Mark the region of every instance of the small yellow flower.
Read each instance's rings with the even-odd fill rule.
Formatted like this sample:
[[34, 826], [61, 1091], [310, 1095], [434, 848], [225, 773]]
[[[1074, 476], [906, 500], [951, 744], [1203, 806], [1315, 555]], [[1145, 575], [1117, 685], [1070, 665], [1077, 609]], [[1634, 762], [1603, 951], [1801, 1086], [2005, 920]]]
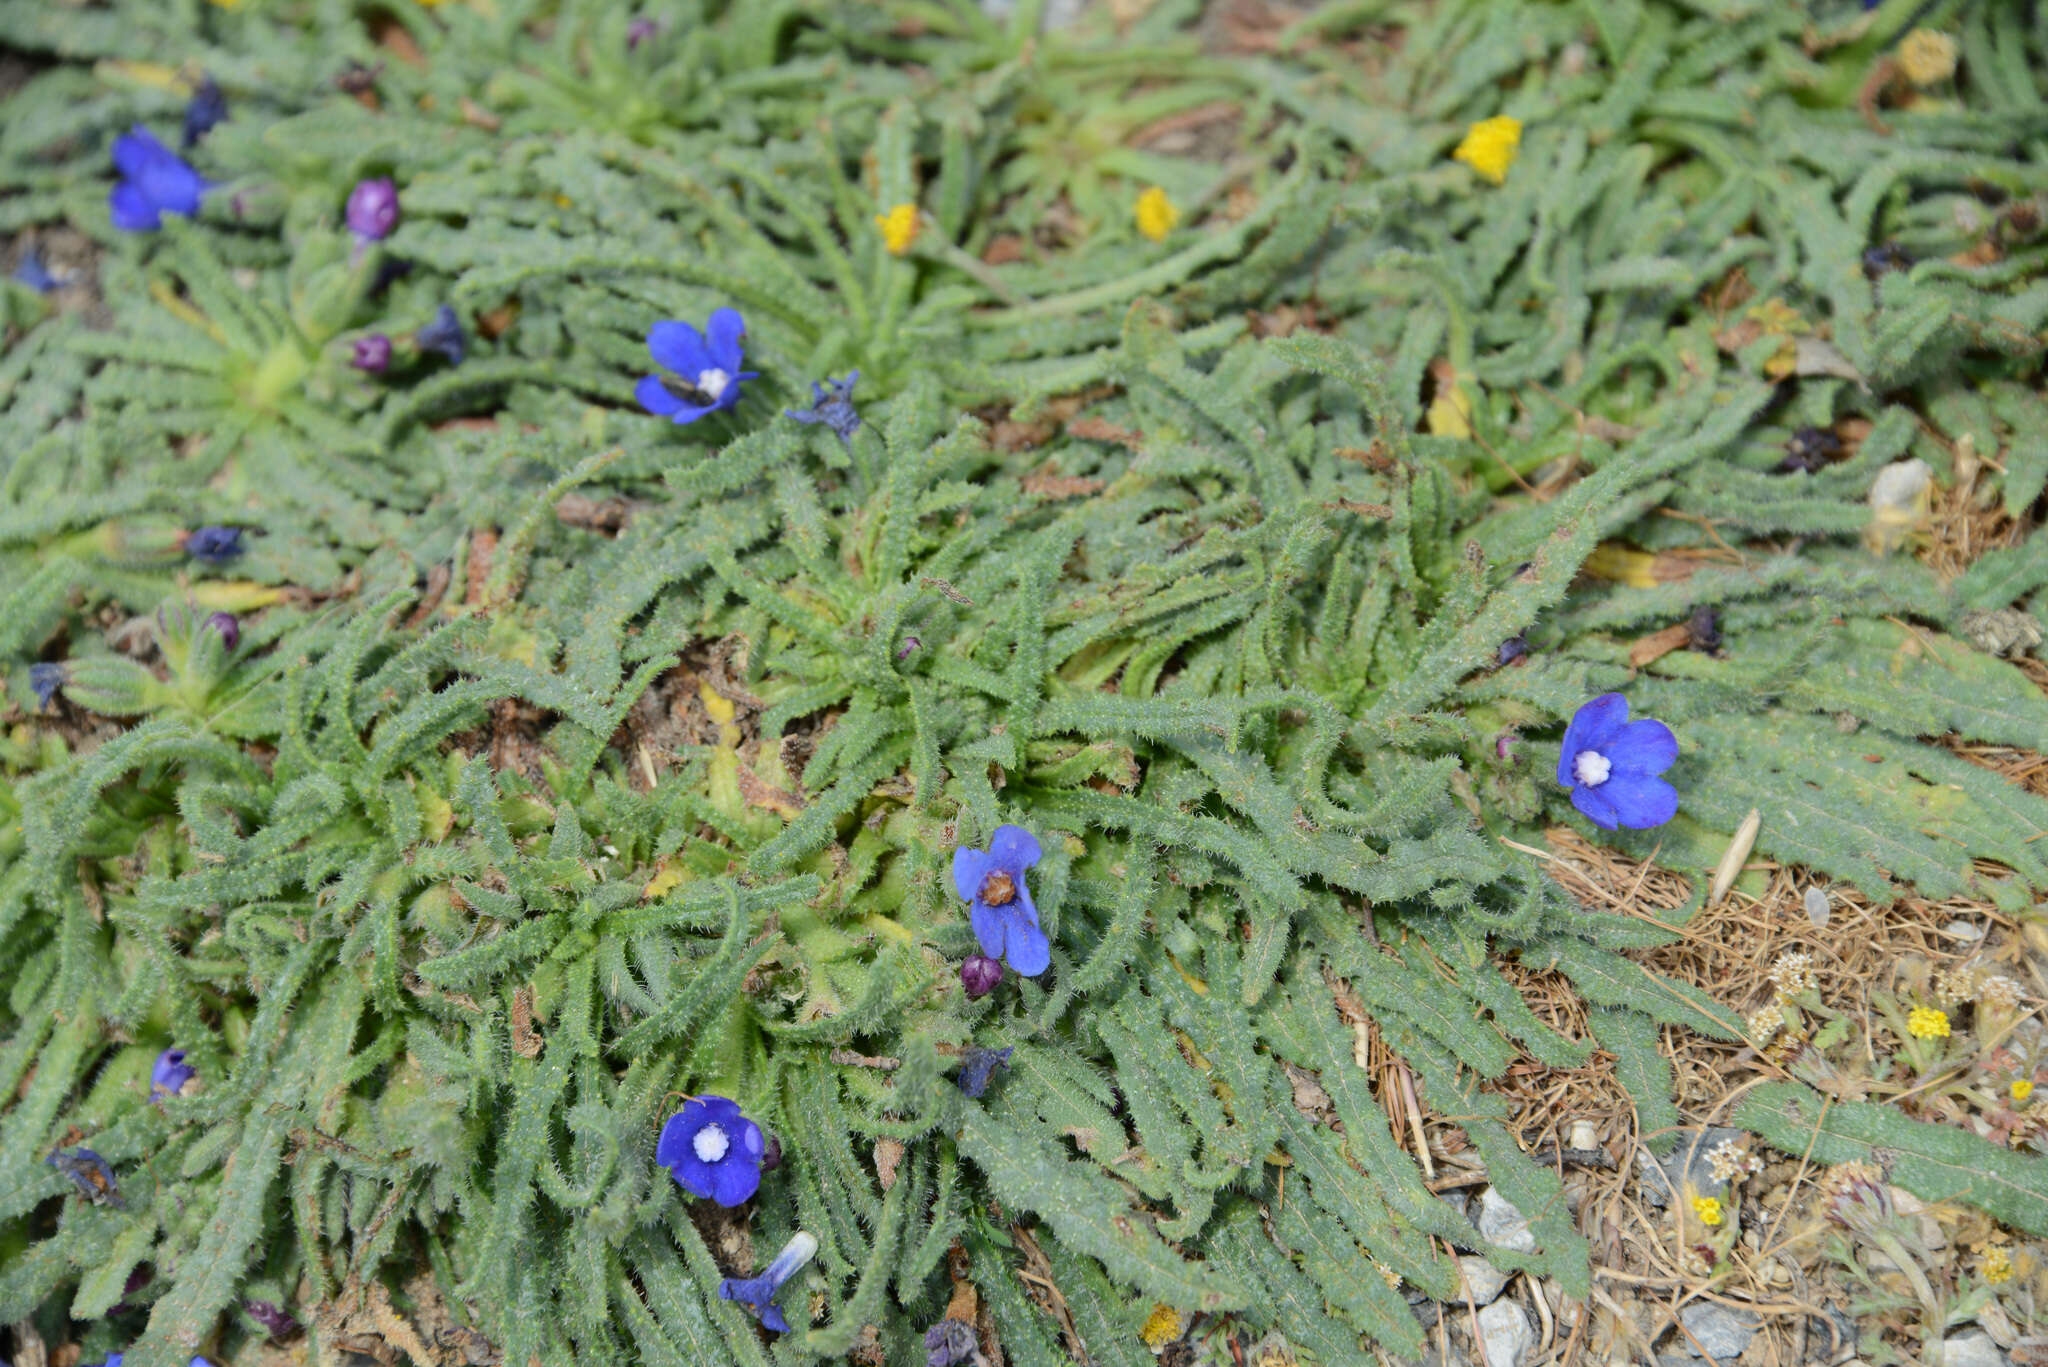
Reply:
[[1949, 1018], [1946, 1013], [1936, 1008], [1918, 1007], [1909, 1012], [1908, 1029], [1912, 1036], [1923, 1039], [1946, 1038], [1951, 1034]]
[[1184, 1321], [1179, 1312], [1170, 1306], [1161, 1303], [1156, 1305], [1140, 1330], [1141, 1341], [1148, 1347], [1156, 1349], [1179, 1338], [1184, 1330]]
[[1914, 86], [1923, 88], [1945, 81], [1954, 75], [1957, 65], [1959, 50], [1956, 40], [1949, 35], [1925, 28], [1915, 28], [1899, 44], [1897, 60], [1901, 71]]
[[2015, 1079], [2009, 1086], [2009, 1094], [2015, 1103], [2025, 1104], [2031, 1096], [2035, 1085], [2031, 1079]]
[[884, 215], [877, 215], [875, 221], [881, 230], [886, 249], [893, 255], [901, 256], [909, 250], [917, 237], [920, 225], [918, 208], [912, 203], [901, 203], [893, 207]]
[[1502, 184], [1508, 170], [1518, 155], [1522, 129], [1521, 120], [1506, 116], [1498, 116], [1473, 124], [1453, 153], [1453, 158], [1471, 167], [1477, 174], [1497, 185]]
[[1979, 1260], [1979, 1272], [1984, 1281], [1990, 1284], [1999, 1284], [2010, 1280], [2014, 1273], [2013, 1263], [2004, 1247], [1994, 1245], [1985, 1251]]
[[1136, 226], [1142, 235], [1154, 242], [1163, 241], [1179, 221], [1180, 212], [1162, 188], [1154, 186], [1145, 190], [1137, 199], [1134, 211]]
[[1702, 1224], [1711, 1227], [1719, 1226], [1723, 1220], [1723, 1205], [1716, 1197], [1695, 1197], [1692, 1202], [1692, 1208]]

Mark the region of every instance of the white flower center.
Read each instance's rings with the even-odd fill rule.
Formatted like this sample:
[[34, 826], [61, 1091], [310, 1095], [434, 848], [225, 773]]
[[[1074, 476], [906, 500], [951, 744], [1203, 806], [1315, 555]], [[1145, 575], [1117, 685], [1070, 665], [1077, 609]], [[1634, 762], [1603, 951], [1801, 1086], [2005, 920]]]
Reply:
[[1580, 784], [1589, 787], [1599, 786], [1609, 778], [1611, 771], [1611, 763], [1608, 758], [1596, 751], [1584, 750], [1575, 757], [1573, 768], [1574, 775]]
[[732, 382], [731, 374], [721, 369], [714, 368], [700, 372], [697, 378], [697, 387], [715, 402], [720, 398]]
[[695, 1155], [701, 1162], [714, 1163], [723, 1159], [730, 1147], [730, 1140], [721, 1126], [711, 1124], [698, 1131], [693, 1138], [692, 1144]]

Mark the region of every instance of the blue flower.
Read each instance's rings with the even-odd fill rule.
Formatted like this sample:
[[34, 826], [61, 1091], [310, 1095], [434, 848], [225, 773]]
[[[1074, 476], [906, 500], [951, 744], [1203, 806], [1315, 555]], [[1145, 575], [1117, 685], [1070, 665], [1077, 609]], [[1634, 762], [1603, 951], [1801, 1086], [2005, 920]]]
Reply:
[[962, 1320], [950, 1317], [942, 1319], [925, 1330], [923, 1341], [927, 1352], [927, 1367], [955, 1367], [955, 1364], [967, 1363], [979, 1355], [977, 1338], [972, 1327]]
[[14, 281], [38, 293], [49, 293], [58, 288], [59, 282], [49, 271], [38, 253], [31, 248], [24, 250], [17, 266], [10, 276]]
[[82, 1146], [68, 1150], [58, 1150], [49, 1155], [47, 1161], [75, 1184], [83, 1196], [94, 1205], [111, 1205], [119, 1208], [122, 1204], [113, 1170], [99, 1154]]
[[960, 1091], [970, 1099], [979, 1099], [985, 1092], [997, 1069], [1007, 1067], [1015, 1046], [998, 1049], [970, 1047], [962, 1055], [962, 1064], [956, 1079]]
[[785, 415], [805, 424], [824, 424], [837, 434], [843, 443], [850, 445], [852, 435], [861, 425], [861, 420], [852, 403], [851, 394], [860, 372], [850, 371], [845, 380], [833, 380], [828, 376], [823, 385], [813, 381], [814, 401], [810, 408], [802, 410], [785, 410]]
[[800, 1230], [785, 1245], [762, 1275], [751, 1279], [726, 1279], [721, 1282], [718, 1293], [721, 1298], [747, 1305], [755, 1310], [763, 1327], [779, 1333], [790, 1333], [790, 1325], [772, 1300], [783, 1284], [812, 1259], [818, 1247], [816, 1237]]
[[161, 225], [161, 214], [170, 213], [190, 217], [198, 212], [203, 194], [210, 187], [193, 168], [163, 144], [139, 123], [126, 135], [116, 138], [112, 151], [113, 161], [121, 178], [108, 195], [112, 226], [128, 232], [156, 231]]
[[30, 666], [29, 677], [30, 689], [37, 699], [39, 708], [46, 709], [50, 707], [56, 695], [66, 682], [66, 669], [61, 663], [38, 662]]
[[226, 102], [222, 90], [210, 76], [204, 76], [191, 97], [184, 113], [182, 145], [187, 149], [192, 148], [215, 126], [227, 118]]
[[708, 1095], [691, 1100], [665, 1123], [657, 1145], [656, 1162], [668, 1167], [679, 1184], [694, 1195], [715, 1200], [724, 1207], [735, 1207], [747, 1201], [758, 1189], [765, 1142], [759, 1126], [744, 1117], [737, 1103], [723, 1097]]
[[153, 1101], [160, 1096], [178, 1096], [185, 1084], [196, 1076], [196, 1070], [187, 1064], [185, 1051], [172, 1047], [161, 1052], [152, 1067], [150, 1096]]
[[[122, 1367], [124, 1353], [113, 1353], [99, 1367]], [[194, 1356], [187, 1367], [213, 1367], [209, 1360], [201, 1356]]]
[[240, 556], [245, 551], [242, 543], [243, 529], [235, 526], [205, 525], [186, 533], [183, 549], [191, 557], [209, 565], [221, 565]]
[[732, 308], [719, 308], [711, 313], [704, 334], [684, 321], [655, 322], [648, 334], [647, 345], [654, 362], [667, 373], [646, 376], [636, 385], [635, 398], [646, 410], [680, 424], [689, 424], [713, 412], [733, 409], [740, 396], [741, 381], [757, 377], [757, 372], [742, 371], [742, 341], [746, 329], [741, 315]]
[[971, 903], [970, 920], [984, 954], [1006, 960], [1011, 970], [1030, 978], [1044, 972], [1050, 963], [1050, 944], [1040, 925], [1024, 876], [1043, 854], [1038, 841], [1027, 831], [1012, 824], [997, 828], [987, 852], [962, 847], [954, 852], [953, 875], [958, 895]]
[[441, 354], [453, 365], [460, 365], [466, 357], [466, 337], [458, 317], [451, 306], [442, 304], [428, 323], [414, 332], [414, 343], [422, 351], [432, 351]]
[[1602, 829], [1656, 827], [1670, 820], [1676, 814], [1678, 799], [1674, 788], [1658, 776], [1675, 762], [1679, 749], [1674, 735], [1664, 723], [1647, 719], [1629, 723], [1627, 700], [1619, 693], [1607, 693], [1588, 702], [1577, 711], [1569, 725], [1562, 744], [1557, 771], [1558, 782], [1571, 788], [1571, 800], [1581, 813]]

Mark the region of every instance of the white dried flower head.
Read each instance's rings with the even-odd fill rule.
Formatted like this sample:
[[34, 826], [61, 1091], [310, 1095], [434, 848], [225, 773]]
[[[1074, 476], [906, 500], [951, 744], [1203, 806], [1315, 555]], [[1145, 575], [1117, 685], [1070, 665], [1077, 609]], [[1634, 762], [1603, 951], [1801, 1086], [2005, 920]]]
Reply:
[[2010, 976], [1999, 975], [1986, 978], [1977, 989], [1978, 1000], [1984, 1005], [2003, 1011], [2011, 1011], [2019, 1006], [2022, 995], [2021, 985]]
[[1767, 975], [1781, 996], [1792, 996], [1814, 985], [1815, 979], [1812, 969], [1812, 957], [1804, 952], [1788, 952], [1780, 956], [1773, 964]]
[[1944, 970], [1937, 975], [1934, 986], [1936, 997], [1945, 1005], [1951, 1007], [1960, 1006], [1976, 997], [1986, 976], [1984, 967], [1975, 963]]
[[1782, 1011], [1775, 1003], [1761, 1007], [1751, 1014], [1747, 1022], [1747, 1032], [1752, 1041], [1759, 1045], [1766, 1044], [1784, 1028], [1785, 1019]]
[[1731, 1138], [1723, 1140], [1708, 1151], [1707, 1158], [1710, 1171], [1717, 1181], [1727, 1182], [1735, 1179], [1751, 1170], [1750, 1157], [1745, 1142]]

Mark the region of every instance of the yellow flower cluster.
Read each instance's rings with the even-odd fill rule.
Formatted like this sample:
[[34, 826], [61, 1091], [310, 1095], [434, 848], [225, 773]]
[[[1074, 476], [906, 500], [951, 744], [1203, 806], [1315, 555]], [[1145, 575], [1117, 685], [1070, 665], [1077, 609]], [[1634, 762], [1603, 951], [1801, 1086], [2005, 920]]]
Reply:
[[1715, 1197], [1695, 1197], [1692, 1202], [1692, 1208], [1703, 1225], [1714, 1228], [1722, 1223], [1724, 1216], [1722, 1203]]
[[1502, 184], [1508, 170], [1518, 155], [1523, 124], [1517, 118], [1498, 116], [1473, 124], [1453, 153], [1454, 159], [1466, 164], [1482, 177], [1497, 185]]
[[1908, 1019], [1908, 1031], [1913, 1037], [1922, 1039], [1947, 1038], [1951, 1032], [1950, 1022], [1946, 1013], [1936, 1008], [1918, 1007], [1910, 1011]]
[[912, 202], [894, 205], [886, 214], [876, 216], [875, 221], [881, 231], [885, 247], [891, 255], [901, 256], [909, 250], [917, 237], [920, 225], [918, 208]]
[[2023, 1078], [2014, 1080], [2010, 1085], [2009, 1094], [2014, 1102], [2024, 1104], [2032, 1096], [2035, 1086], [2031, 1079]]
[[1952, 77], [1956, 71], [1959, 53], [1957, 41], [1949, 35], [1925, 28], [1915, 28], [1900, 42], [1897, 58], [1900, 70], [1915, 87], [1925, 87], [1937, 84]]
[[2001, 1284], [2011, 1279], [2014, 1273], [2013, 1264], [2005, 1248], [1995, 1245], [1985, 1250], [1979, 1262], [1979, 1272], [1985, 1282], [1992, 1284]]
[[1184, 1330], [1184, 1321], [1179, 1312], [1170, 1306], [1161, 1303], [1156, 1305], [1140, 1330], [1141, 1341], [1148, 1347], [1156, 1349], [1179, 1338]]
[[1136, 201], [1134, 212], [1136, 226], [1142, 235], [1154, 242], [1162, 242], [1179, 221], [1180, 212], [1161, 187], [1154, 186], [1145, 190]]

